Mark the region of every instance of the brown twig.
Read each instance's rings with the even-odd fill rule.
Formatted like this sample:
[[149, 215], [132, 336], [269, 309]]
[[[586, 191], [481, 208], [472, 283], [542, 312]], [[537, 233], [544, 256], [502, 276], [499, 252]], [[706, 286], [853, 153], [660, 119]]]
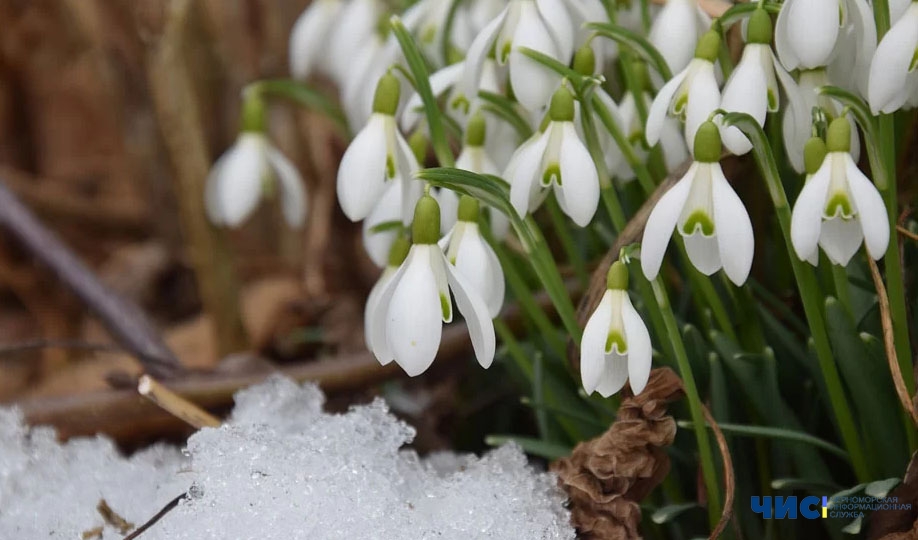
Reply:
[[868, 261], [874, 283], [877, 290], [884, 345], [889, 367], [900, 402], [908, 413], [914, 423], [918, 427], [918, 411], [912, 399], [909, 395], [899, 364], [895, 346], [895, 340], [889, 302], [886, 289], [876, 263], [872, 258], [868, 257]]
[[129, 522], [112, 509], [105, 499], [101, 499], [97, 505], [97, 510], [105, 522], [106, 523], [118, 529], [121, 534], [125, 534], [134, 528], [134, 524]]
[[187, 497], [187, 493], [183, 493], [168, 503], [156, 514], [130, 534], [124, 537], [123, 540], [133, 540], [137, 538], [147, 530], [154, 525], [173, 509], [177, 507], [179, 503]]
[[220, 426], [220, 420], [199, 407], [170, 390], [148, 375], [142, 375], [139, 380], [137, 388], [138, 393], [169, 413], [198, 429], [205, 427], [216, 427]]
[[732, 518], [733, 514], [733, 507], [735, 495], [735, 478], [731, 455], [724, 434], [710, 412], [707, 406], [702, 405], [702, 411], [706, 420], [713, 432], [720, 452], [722, 457], [724, 480], [725, 499], [721, 517], [710, 536], [712, 540], [717, 538], [721, 535]]
[[50, 231], [44, 227], [32, 213], [4, 184], [0, 178], [0, 226], [7, 229], [25, 248], [52, 271], [99, 319], [116, 340], [138, 357], [147, 371], [161, 378], [171, 377], [182, 370], [179, 362], [157, 332], [137, 306], [122, 297], [98, 280], [92, 271], [86, 266]]
[[903, 235], [913, 240], [918, 241], [918, 234], [912, 232], [900, 225], [896, 225], [896, 230]]

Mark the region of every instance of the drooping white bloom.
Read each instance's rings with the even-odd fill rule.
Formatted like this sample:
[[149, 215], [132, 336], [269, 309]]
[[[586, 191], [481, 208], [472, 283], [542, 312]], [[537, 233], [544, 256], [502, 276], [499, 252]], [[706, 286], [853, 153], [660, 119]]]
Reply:
[[[664, 119], [659, 139], [667, 171], [670, 172], [683, 163], [690, 156], [682, 131], [682, 127], [676, 118], [668, 116]], [[634, 96], [630, 91], [623, 96], [619, 109], [621, 120], [621, 124], [640, 161], [644, 161], [648, 153], [644, 146], [644, 127], [641, 121]], [[617, 167], [610, 169], [619, 180], [626, 182], [633, 180], [637, 176], [626, 160], [622, 159]], [[649, 109], [652, 103], [652, 96], [647, 92], [643, 92], [644, 105]]]
[[[433, 73], [429, 79], [433, 95], [438, 98], [442, 95], [446, 94], [446, 112], [457, 121], [460, 125], [464, 126], [470, 116], [480, 109], [480, 100], [477, 95], [467, 96], [463, 94], [459, 85], [465, 69], [465, 61], [444, 67]], [[408, 131], [415, 127], [423, 115], [423, 104], [419, 94], [413, 93], [407, 102], [401, 116], [400, 124], [404, 130]], [[485, 59], [483, 64], [479, 90], [495, 93], [500, 93], [500, 79], [497, 63], [492, 59]]]
[[[497, 166], [491, 158], [485, 146], [487, 128], [484, 116], [479, 113], [471, 119], [466, 130], [465, 143], [456, 162], [457, 168], [480, 174], [499, 176], [500, 172]], [[493, 236], [498, 240], [504, 239], [508, 234], [510, 225], [509, 220], [504, 214], [486, 205], [485, 209], [488, 213], [489, 221]], [[459, 210], [457, 201], [456, 211]]]
[[[777, 19], [775, 30], [775, 46], [779, 58], [787, 70], [821, 68], [829, 64], [837, 50], [841, 38], [845, 38], [851, 28], [850, 35], [856, 42], [853, 48], [856, 57], [851, 59], [854, 63], [859, 60], [868, 62], [876, 43], [876, 31], [873, 25], [872, 12], [865, 0], [785, 0]], [[856, 66], [849, 65], [849, 71]]]
[[652, 345], [647, 328], [632, 304], [627, 289], [627, 267], [617, 260], [610, 269], [606, 290], [597, 308], [587, 322], [581, 343], [580, 369], [583, 386], [588, 395], [597, 390], [603, 397], [608, 397], [620, 390], [629, 378], [632, 391], [638, 395], [644, 388], [648, 380], [652, 361]]
[[478, 292], [456, 268], [450, 264], [436, 242], [439, 236], [439, 211], [436, 200], [426, 195], [418, 203], [413, 224], [413, 244], [405, 260], [380, 292], [370, 319], [369, 343], [377, 359], [383, 363], [395, 360], [410, 377], [421, 374], [432, 364], [440, 345], [443, 323], [452, 321], [453, 313], [451, 296], [455, 298], [459, 310], [465, 318], [476, 357], [481, 365], [486, 368], [492, 363], [495, 351], [495, 335], [487, 305]]
[[497, 317], [503, 304], [505, 289], [504, 275], [496, 254], [481, 235], [477, 221], [478, 217], [478, 201], [468, 196], [462, 196], [459, 203], [458, 220], [452, 229], [438, 244], [445, 250], [447, 259], [477, 292], [487, 305], [491, 317]]
[[365, 127], [358, 133], [345, 152], [338, 170], [337, 181], [337, 192], [339, 203], [346, 216], [353, 221], [360, 221], [368, 216], [382, 196], [387, 186], [387, 182], [396, 180], [402, 182], [402, 208], [405, 213], [404, 219], [406, 223], [410, 221], [410, 214], [420, 190], [420, 183], [411, 176], [419, 167], [410, 147], [398, 130], [394, 116], [399, 97], [399, 82], [392, 74], [384, 74], [377, 87], [374, 111]]
[[498, 16], [485, 26], [470, 45], [465, 62], [462, 84], [462, 93], [466, 96], [476, 96], [479, 88], [484, 61], [493, 47], [498, 65], [508, 65], [510, 83], [517, 100], [529, 110], [538, 110], [546, 104], [560, 81], [559, 75], [519, 51], [521, 47], [532, 49], [567, 64], [573, 52], [573, 32], [569, 16], [559, 0], [511, 0]]
[[375, 32], [362, 43], [356, 52], [354, 57], [347, 60], [352, 69], [347, 72], [340, 83], [343, 108], [350, 126], [360, 126], [366, 123], [373, 111], [373, 105], [377, 83], [399, 59], [400, 49], [396, 39], [391, 35], [385, 38]]
[[552, 97], [550, 111], [550, 121], [544, 133], [534, 135], [531, 139], [522, 145], [511, 159], [504, 176], [511, 183], [510, 200], [518, 214], [523, 217], [536, 208], [544, 198], [547, 188], [552, 187], [563, 212], [581, 227], [588, 225], [596, 211], [600, 195], [598, 175], [589, 153], [578, 135], [574, 125], [574, 102], [571, 92], [562, 86]]
[[[810, 174], [793, 208], [791, 224], [791, 240], [798, 257], [816, 266], [818, 262], [818, 250], [821, 246], [832, 264], [846, 266], [863, 242], [871, 258], [878, 260], [887, 252], [890, 234], [888, 216], [883, 199], [874, 185], [859, 169], [849, 153], [850, 136], [847, 132], [852, 129], [845, 119], [835, 119], [829, 127], [827, 146], [828, 152], [816, 170]], [[815, 168], [811, 159], [810, 171]]]
[[315, 69], [326, 75], [333, 76], [338, 72], [331, 62], [332, 57], [327, 47], [330, 35], [338, 22], [337, 18], [344, 4], [344, 0], [317, 0], [310, 3], [296, 21], [291, 32], [289, 47], [290, 72], [296, 79], [306, 79]]
[[[779, 100], [778, 77], [783, 81], [790, 80], [790, 76], [777, 61], [770, 46], [772, 34], [772, 25], [770, 17], [764, 9], [757, 9], [750, 19], [747, 31], [747, 42], [739, 63], [724, 86], [721, 108], [730, 112], [743, 112], [749, 114], [763, 127], [767, 112], [777, 112], [779, 108]], [[737, 155], [745, 154], [752, 149], [752, 145], [746, 136], [736, 127], [727, 127], [722, 131], [723, 141], [728, 150]]]
[[333, 73], [334, 80], [341, 86], [351, 76], [355, 73], [355, 65], [354, 61], [365, 42], [369, 40], [376, 35], [376, 28], [380, 17], [384, 10], [381, 0], [346, 0], [336, 19], [337, 23], [330, 29], [330, 33], [327, 38], [327, 48], [323, 48], [329, 66]]
[[[814, 108], [820, 108], [830, 120], [838, 116], [844, 111], [842, 105], [833, 99], [819, 94], [819, 88], [830, 84], [824, 69], [801, 71], [796, 85], [791, 80], [783, 78], [781, 71], [777, 72], [788, 95], [788, 102], [785, 107], [782, 126], [783, 138], [788, 158], [795, 170], [802, 173], [805, 167], [803, 149], [812, 134], [813, 114]], [[858, 160], [860, 148], [858, 133], [855, 128], [853, 116], [849, 113], [847, 118], [851, 127], [851, 146], [853, 158]]]
[[696, 0], [668, 0], [655, 18], [651, 27], [649, 37], [650, 42], [662, 55], [673, 73], [677, 73], [686, 68], [692, 59], [695, 46], [703, 35], [711, 27], [711, 21], [707, 14], [700, 10]]
[[[406, 258], [411, 246], [404, 234], [398, 236], [390, 245], [384, 264], [384, 270], [368, 295], [364, 312], [364, 336], [368, 350], [373, 351], [373, 346], [371, 340], [373, 318], [381, 295], [388, 283], [398, 270]], [[383, 365], [389, 364], [392, 358], [379, 359]]]
[[716, 31], [709, 31], [702, 38], [695, 50], [695, 57], [688, 66], [667, 82], [660, 90], [654, 100], [648, 113], [645, 135], [647, 141], [652, 147], [659, 141], [667, 115], [683, 118], [685, 123], [684, 132], [686, 141], [691, 152], [698, 127], [721, 105], [721, 94], [715, 74], [714, 67], [720, 45], [720, 37]]
[[739, 286], [745, 282], [750, 272], [754, 251], [754, 237], [750, 218], [743, 204], [725, 177], [719, 163], [721, 147], [718, 129], [712, 122], [705, 122], [698, 131], [694, 154], [696, 160], [685, 175], [668, 191], [663, 195], [652, 211], [645, 228], [641, 249], [641, 266], [648, 279], [654, 279], [659, 271], [665, 251], [675, 228], [683, 238], [689, 259], [700, 272], [709, 275], [723, 268], [729, 279]]
[[873, 113], [891, 113], [903, 107], [910, 99], [914, 100], [918, 94], [918, 2], [912, 2], [904, 13], [883, 37], [876, 50], [870, 68], [868, 82], [868, 99]]
[[[362, 238], [365, 250], [372, 261], [379, 267], [385, 267], [393, 243], [400, 233], [400, 228], [406, 224], [404, 220], [406, 212], [402, 208], [402, 194], [403, 182], [399, 181], [389, 182], [383, 195], [362, 224]], [[413, 198], [412, 203], [420, 197], [420, 192]]]
[[236, 228], [251, 214], [264, 194], [271, 194], [275, 187], [279, 188], [281, 207], [284, 218], [291, 227], [299, 227], [303, 225], [306, 215], [306, 195], [303, 182], [297, 170], [283, 154], [274, 147], [265, 135], [259, 132], [243, 131], [232, 146], [216, 162], [208, 175], [205, 191], [205, 208], [212, 223]]

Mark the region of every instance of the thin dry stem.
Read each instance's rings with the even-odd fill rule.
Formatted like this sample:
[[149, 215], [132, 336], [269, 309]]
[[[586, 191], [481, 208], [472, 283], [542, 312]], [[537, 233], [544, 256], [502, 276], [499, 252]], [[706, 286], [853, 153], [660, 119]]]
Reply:
[[192, 426], [199, 429], [205, 427], [216, 427], [220, 425], [219, 419], [170, 390], [148, 375], [143, 375], [139, 380], [137, 389], [140, 394], [163, 409]]
[[725, 500], [722, 512], [721, 517], [711, 534], [709, 539], [716, 539], [721, 535], [733, 516], [733, 506], [735, 494], [735, 478], [731, 455], [724, 434], [710, 412], [707, 406], [702, 405], [702, 411], [706, 421], [710, 426], [713, 432], [720, 452], [722, 457], [723, 465]]

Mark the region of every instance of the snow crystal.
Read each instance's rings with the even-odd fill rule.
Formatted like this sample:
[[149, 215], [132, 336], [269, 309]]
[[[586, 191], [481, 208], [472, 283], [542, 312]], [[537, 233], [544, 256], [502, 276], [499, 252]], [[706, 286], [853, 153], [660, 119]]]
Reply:
[[553, 476], [532, 470], [519, 448], [509, 444], [480, 458], [439, 452], [425, 459], [402, 447], [414, 438], [414, 429], [391, 415], [381, 399], [339, 415], [322, 413], [324, 397], [317, 387], [274, 376], [263, 384], [237, 393], [236, 407], [228, 423], [218, 428], [204, 428], [191, 437], [184, 451], [159, 445], [124, 459], [107, 438], [80, 439], [59, 445], [51, 429], [25, 427], [17, 411], [0, 409], [0, 538], [78, 539], [87, 531], [98, 531], [102, 540], [121, 539], [124, 535], [117, 523], [108, 523], [96, 507], [103, 499], [117, 515], [136, 526], [145, 522], [177, 495], [188, 492], [180, 504], [140, 537], [144, 540], [347, 539], [569, 539], [575, 537]]

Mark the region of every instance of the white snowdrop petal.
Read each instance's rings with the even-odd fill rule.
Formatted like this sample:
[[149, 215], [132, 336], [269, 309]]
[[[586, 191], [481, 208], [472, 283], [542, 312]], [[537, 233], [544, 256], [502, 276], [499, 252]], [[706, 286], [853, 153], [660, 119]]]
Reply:
[[[386, 314], [386, 338], [391, 352], [395, 360], [409, 376], [416, 376], [424, 372], [432, 363], [438, 351], [442, 334], [441, 303], [440, 294], [431, 264], [430, 246], [416, 245], [411, 248], [410, 260], [406, 262], [406, 268], [391, 297]], [[374, 347], [376, 343], [374, 335]]]
[[493, 361], [496, 347], [496, 340], [493, 325], [486, 304], [464, 277], [450, 265], [446, 263], [447, 276], [459, 311], [464, 316], [476, 357], [480, 365], [487, 369]]
[[599, 384], [605, 367], [605, 345], [608, 337], [612, 316], [612, 291], [606, 290], [598, 306], [588, 320], [583, 333], [580, 345], [580, 368], [583, 387], [587, 394], [593, 393]]
[[[856, 38], [855, 61], [852, 73], [858, 91], [863, 96], [868, 96], [868, 79], [870, 64], [877, 47], [876, 25], [872, 10], [865, 0], [847, 0], [848, 10], [851, 21], [850, 35]], [[918, 16], [914, 22], [918, 27]]]
[[358, 221], [367, 217], [381, 196], [386, 186], [387, 150], [385, 116], [378, 114], [373, 114], [366, 126], [357, 135], [345, 151], [338, 169], [337, 182], [337, 197], [343, 211], [351, 221]]
[[867, 252], [874, 260], [878, 260], [884, 256], [889, 246], [890, 231], [888, 214], [883, 199], [875, 186], [858, 168], [856, 164], [850, 156], [845, 156], [848, 187], [858, 213], [857, 218], [863, 233], [864, 241]]
[[653, 208], [646, 224], [641, 245], [641, 263], [642, 269], [647, 279], [652, 280], [657, 276], [668, 244], [673, 233], [677, 222], [690, 192], [698, 166], [694, 162], [685, 175], [668, 191], [664, 194]]
[[693, 148], [695, 135], [698, 129], [721, 104], [721, 95], [712, 64], [707, 63], [704, 67], [697, 72], [691, 81], [691, 85], [688, 90], [688, 101], [686, 105], [685, 122], [685, 133], [686, 141], [690, 151], [694, 154]]
[[708, 237], [698, 231], [691, 235], [683, 235], [686, 251], [690, 260], [697, 270], [706, 275], [711, 275], [722, 268], [722, 263], [719, 248], [719, 243], [716, 235]]
[[[720, 107], [728, 112], [742, 112], [751, 115], [761, 127], [764, 124], [768, 107], [768, 91], [766, 77], [760, 62], [756, 61], [756, 54], [749, 54], [751, 45], [747, 45], [743, 58], [725, 85]], [[722, 128], [723, 143], [729, 151], [736, 155], [742, 155], [752, 150], [752, 145], [748, 138], [736, 127], [731, 126]]]
[[560, 187], [565, 203], [567, 215], [579, 226], [584, 227], [590, 223], [597, 209], [600, 195], [599, 182], [596, 170], [588, 151], [578, 137], [572, 122], [564, 122], [562, 129], [562, 138], [559, 156], [562, 183]]
[[402, 215], [401, 204], [401, 182], [390, 182], [381, 199], [362, 224], [362, 238], [364, 247], [372, 261], [379, 267], [385, 267], [388, 259], [390, 248], [397, 235], [396, 230], [372, 231], [373, 228], [381, 224], [400, 220]]
[[558, 59], [564, 62], [571, 58], [574, 52], [574, 27], [568, 10], [564, 3], [560, 0], [535, 0], [538, 10], [554, 41], [558, 55]]
[[495, 239], [499, 241], [504, 239], [508, 236], [510, 228], [510, 221], [508, 217], [499, 210], [488, 207], [488, 214], [490, 218], [490, 224], [492, 233]]
[[634, 394], [638, 394], [643, 391], [649, 378], [652, 362], [652, 344], [647, 327], [638, 313], [633, 306], [626, 290], [621, 303], [623, 325], [627, 342], [628, 372], [631, 388]]
[[840, 217], [836, 217], [823, 222], [820, 232], [819, 244], [825, 252], [830, 261], [834, 264], [846, 267], [850, 260], [859, 249], [863, 238], [860, 226], [856, 219], [845, 220]]
[[550, 130], [546, 130], [546, 132], [531, 139], [525, 143], [519, 148], [508, 166], [505, 178], [511, 183], [510, 198], [513, 207], [521, 218], [525, 218], [529, 211], [534, 194], [541, 190], [539, 174], [541, 167], [542, 159], [550, 137]]
[[280, 187], [281, 207], [284, 217], [289, 226], [296, 228], [302, 227], [305, 221], [307, 210], [307, 198], [303, 179], [294, 165], [279, 151], [270, 144], [266, 144], [266, 151], [268, 162], [272, 167]]
[[791, 223], [791, 238], [794, 249], [801, 260], [810, 260], [817, 249], [822, 221], [823, 213], [831, 177], [831, 158], [827, 157], [819, 170], [807, 180], [798, 197], [793, 207]]
[[649, 40], [659, 51], [666, 61], [671, 72], [677, 72], [686, 67], [693, 58], [695, 46], [699, 36], [699, 31], [696, 25], [696, 3], [692, 0], [669, 0], [663, 7], [654, 19], [649, 35]]
[[557, 59], [559, 55], [550, 31], [541, 18], [534, 4], [527, 1], [520, 5], [520, 17], [513, 38], [513, 49], [510, 54], [509, 63], [510, 82], [515, 96], [520, 104], [529, 111], [539, 110], [549, 102], [560, 81], [560, 76], [522, 53], [519, 48], [524, 47], [537, 51]]
[[875, 115], [881, 112], [891, 113], [902, 107], [909, 97], [907, 81], [909, 67], [918, 46], [918, 8], [913, 3], [907, 13], [886, 33], [876, 49], [870, 69], [868, 80], [868, 97], [871, 108]]
[[[429, 77], [429, 81], [433, 95], [438, 98], [450, 88], [455, 86], [461, 79], [465, 70], [465, 61], [450, 65], [435, 72]], [[414, 92], [407, 102], [401, 116], [400, 126], [407, 132], [415, 127], [424, 114], [422, 101], [420, 95]]]
[[218, 208], [223, 223], [231, 227], [237, 227], [251, 214], [261, 197], [264, 180], [268, 174], [265, 150], [266, 142], [263, 135], [242, 134], [222, 158], [223, 163], [214, 169], [220, 171], [220, 178], [216, 179], [216, 185], [214, 192], [217, 202], [214, 206]]
[[662, 87], [655, 97], [649, 109], [647, 119], [645, 131], [645, 137], [650, 146], [655, 145], [659, 140], [662, 129], [673, 99], [686, 77], [688, 73], [689, 68], [687, 67], [672, 78]]
[[205, 184], [205, 211], [209, 220], [215, 225], [223, 225], [224, 221], [222, 215], [221, 201], [219, 199], [219, 190], [224, 174], [223, 170], [227, 160], [227, 154], [224, 154], [215, 162], [208, 174]]
[[498, 16], [491, 20], [477, 35], [468, 49], [464, 63], [460, 89], [465, 98], [471, 100], [477, 96], [482, 75], [484, 63], [500, 30], [506, 19], [511, 5], [507, 5]]
[[440, 205], [441, 217], [441, 234], [445, 234], [449, 231], [453, 229], [457, 221], [459, 202], [459, 197], [454, 191], [444, 188], [440, 188], [431, 191]]
[[375, 301], [375, 308], [368, 313], [369, 321], [369, 331], [368, 342], [374, 355], [381, 364], [386, 365], [394, 359], [394, 355], [390, 347], [387, 335], [388, 313], [393, 296], [401, 281], [414, 254], [410, 251], [405, 261], [394, 273], [383, 287]]
[[[364, 311], [364, 335], [367, 348], [371, 353], [374, 349], [372, 343], [374, 318], [380, 299], [389, 282], [397, 272], [398, 269], [393, 267], [387, 267], [372, 288], [367, 298]], [[388, 364], [393, 359], [387, 355], [378, 360], [384, 365]]]
[[[488, 253], [490, 248], [481, 236], [476, 223], [468, 223], [460, 241], [454, 264], [456, 269], [485, 302], [492, 318], [498, 316], [503, 299], [503, 291], [498, 291], [494, 289], [493, 275], [490, 270], [491, 260]], [[495, 297], [499, 293], [501, 294], [500, 298]]]
[[791, 71], [797, 68], [800, 62], [790, 41], [789, 33], [790, 33], [791, 6], [796, 2], [809, 0], [786, 0], [782, 6], [775, 23], [774, 35], [775, 47], [776, 53], [784, 67], [788, 70]]
[[327, 53], [325, 46], [327, 37], [332, 25], [342, 6], [342, 2], [338, 0], [317, 0], [309, 5], [297, 19], [291, 31], [289, 47], [290, 72], [296, 79], [304, 79], [310, 75], [317, 64], [323, 64], [323, 58]]
[[787, 37], [795, 55], [800, 61], [801, 67], [810, 69], [826, 65], [829, 61], [839, 33], [839, 0], [798, 0], [790, 6], [785, 5], [782, 11], [789, 9], [788, 17]]
[[754, 238], [751, 220], [742, 201], [732, 188], [724, 176], [720, 165], [716, 164], [712, 169], [712, 190], [715, 231], [720, 257], [725, 273], [738, 287], [744, 284], [751, 269], [754, 253]]
[[604, 362], [604, 367], [598, 384], [595, 390], [602, 396], [607, 398], [621, 390], [628, 379], [628, 366], [629, 362], [628, 355], [621, 355], [613, 352], [605, 355]]

